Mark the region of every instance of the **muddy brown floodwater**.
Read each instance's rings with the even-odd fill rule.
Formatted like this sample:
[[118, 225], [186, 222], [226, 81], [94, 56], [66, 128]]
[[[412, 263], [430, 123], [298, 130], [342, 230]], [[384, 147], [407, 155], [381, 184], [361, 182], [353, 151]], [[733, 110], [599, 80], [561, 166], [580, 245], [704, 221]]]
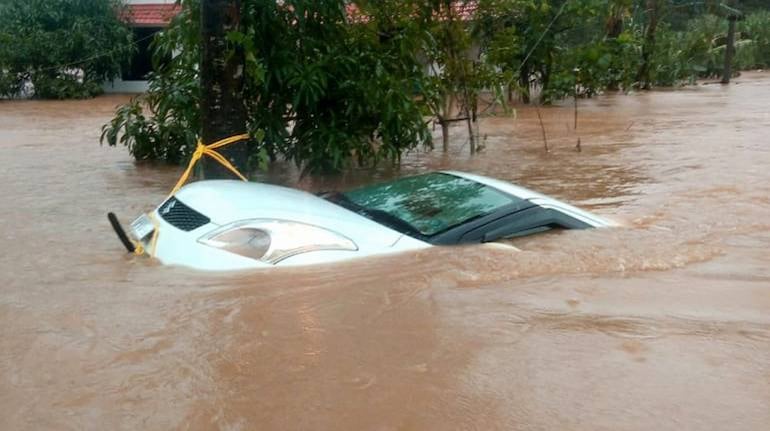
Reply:
[[[625, 228], [552, 234], [516, 241], [521, 253], [485, 246], [431, 250], [320, 267], [214, 274], [161, 266], [148, 259], [126, 256], [104, 217], [111, 210], [129, 219], [159, 203], [180, 173], [180, 168], [135, 165], [124, 150], [98, 146], [99, 129], [124, 96], [72, 102], [0, 101], [0, 430], [592, 430], [770, 430], [770, 73], [749, 73], [730, 86], [703, 85], [672, 91], [606, 96], [581, 103], [578, 131], [569, 130], [573, 114], [569, 106], [542, 109], [552, 152], [545, 154], [535, 112], [520, 108], [515, 117], [490, 117], [481, 124], [484, 151], [471, 158], [460, 127], [449, 154], [418, 152], [407, 155], [401, 170], [362, 171], [335, 178], [302, 180], [299, 186], [310, 190], [339, 187], [437, 168], [463, 169], [514, 181], [622, 221]], [[265, 180], [297, 186], [296, 172], [269, 172]], [[579, 135], [583, 152], [573, 149]]]

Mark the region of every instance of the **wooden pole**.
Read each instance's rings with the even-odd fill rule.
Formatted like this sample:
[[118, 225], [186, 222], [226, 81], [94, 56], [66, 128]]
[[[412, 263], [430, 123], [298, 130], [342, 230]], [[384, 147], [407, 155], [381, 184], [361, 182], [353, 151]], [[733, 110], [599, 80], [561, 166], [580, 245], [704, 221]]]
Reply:
[[574, 130], [577, 130], [578, 120], [578, 100], [577, 91], [575, 91], [574, 98]]
[[544, 145], [545, 152], [549, 152], [549, 148], [545, 128], [539, 108], [539, 104], [535, 103], [535, 107], [541, 128]]
[[[579, 69], [574, 69], [575, 74], [574, 95], [573, 93], [574, 101], [574, 129], [576, 133], [578, 124], [578, 75]], [[578, 152], [581, 152], [582, 150], [581, 140], [579, 136], [578, 137], [576, 147], [575, 147]]]
[[[242, 97], [244, 82], [244, 54], [241, 48], [227, 45], [226, 34], [239, 29], [241, 5], [241, 0], [201, 0], [201, 49], [200, 72], [201, 100], [200, 105], [201, 137], [205, 145], [238, 134], [247, 133], [247, 116]], [[217, 150], [224, 156], [243, 174], [247, 176], [248, 146], [246, 140]], [[232, 174], [215, 161], [204, 158], [202, 172], [203, 178], [232, 178]]]

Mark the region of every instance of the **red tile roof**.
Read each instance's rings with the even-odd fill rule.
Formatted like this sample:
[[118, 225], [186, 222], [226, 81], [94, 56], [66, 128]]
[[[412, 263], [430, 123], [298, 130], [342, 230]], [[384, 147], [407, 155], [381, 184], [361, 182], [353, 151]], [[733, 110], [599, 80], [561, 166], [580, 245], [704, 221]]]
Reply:
[[[181, 4], [131, 4], [127, 5], [125, 11], [121, 14], [123, 19], [130, 24], [136, 26], [157, 27], [163, 27], [168, 25], [173, 17], [177, 15], [181, 10]], [[473, 15], [477, 8], [477, 1], [459, 2], [453, 4], [452, 11], [457, 18], [464, 21], [473, 20]], [[349, 2], [346, 6], [346, 12], [350, 21], [355, 23], [368, 22], [369, 18], [362, 12], [356, 4]], [[445, 10], [440, 14], [446, 14]], [[441, 17], [438, 19], [445, 19], [445, 17]]]
[[[451, 5], [451, 13], [454, 19], [457, 19], [463, 21], [473, 21], [475, 12], [478, 8], [478, 0], [472, 0], [470, 1], [454, 1]], [[357, 23], [363, 23], [368, 22], [370, 18], [362, 11], [356, 3], [348, 3], [346, 6], [346, 13], [350, 22]], [[450, 11], [442, 7], [439, 11], [435, 13], [434, 18], [440, 21], [446, 20], [449, 16]]]
[[181, 4], [132, 4], [126, 5], [125, 11], [121, 14], [123, 19], [131, 25], [137, 26], [156, 27], [164, 27], [168, 25], [173, 17], [177, 15], [181, 10]]

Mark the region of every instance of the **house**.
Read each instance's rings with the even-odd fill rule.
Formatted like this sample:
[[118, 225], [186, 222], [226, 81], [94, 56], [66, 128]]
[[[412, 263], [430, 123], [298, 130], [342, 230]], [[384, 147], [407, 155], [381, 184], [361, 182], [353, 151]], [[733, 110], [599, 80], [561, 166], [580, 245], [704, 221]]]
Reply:
[[154, 35], [169, 25], [173, 17], [180, 12], [181, 6], [174, 0], [126, 0], [126, 9], [122, 12], [121, 17], [132, 29], [137, 48], [128, 66], [121, 72], [121, 77], [102, 84], [106, 93], [142, 93], [148, 89], [147, 74], [152, 71], [152, 54], [150, 46]]

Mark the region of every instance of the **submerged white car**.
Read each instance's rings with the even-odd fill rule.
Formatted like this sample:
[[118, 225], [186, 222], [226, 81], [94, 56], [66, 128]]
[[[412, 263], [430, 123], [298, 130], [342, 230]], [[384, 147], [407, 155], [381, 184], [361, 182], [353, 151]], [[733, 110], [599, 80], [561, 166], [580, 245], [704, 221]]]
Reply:
[[608, 220], [541, 194], [498, 180], [462, 172], [435, 172], [405, 178], [339, 193], [313, 194], [295, 189], [259, 183], [224, 180], [199, 181], [185, 186], [148, 215], [144, 215], [132, 223], [129, 234], [149, 253], [165, 264], [174, 264], [205, 270], [229, 270], [323, 263], [443, 245], [488, 242], [540, 232], [553, 228], [576, 229], [611, 226]]

